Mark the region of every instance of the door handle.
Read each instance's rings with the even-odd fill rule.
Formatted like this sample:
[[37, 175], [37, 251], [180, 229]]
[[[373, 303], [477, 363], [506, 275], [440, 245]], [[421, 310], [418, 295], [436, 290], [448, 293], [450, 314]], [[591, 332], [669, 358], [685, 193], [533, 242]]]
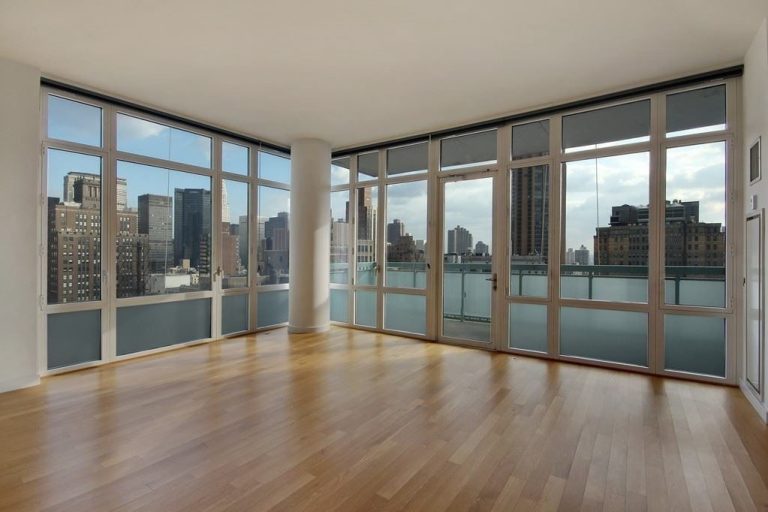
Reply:
[[493, 272], [492, 277], [488, 278], [486, 278], [486, 281], [489, 281], [493, 283], [493, 290], [496, 290], [498, 281], [497, 274]]

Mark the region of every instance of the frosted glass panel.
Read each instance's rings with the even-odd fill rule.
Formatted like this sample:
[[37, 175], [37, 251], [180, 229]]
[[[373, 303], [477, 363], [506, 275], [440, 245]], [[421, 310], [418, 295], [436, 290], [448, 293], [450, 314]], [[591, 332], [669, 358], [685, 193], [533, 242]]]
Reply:
[[240, 295], [222, 296], [222, 334], [227, 334], [244, 331], [248, 330], [248, 316], [249, 302], [247, 293]]
[[513, 348], [543, 352], [548, 352], [547, 325], [547, 305], [542, 305], [511, 303], [509, 307], [509, 347]]
[[519, 159], [540, 156], [544, 156], [549, 154], [549, 120], [543, 120], [512, 127], [512, 159]]
[[426, 172], [428, 168], [428, 142], [414, 144], [393, 148], [387, 149], [387, 175], [391, 176], [398, 175], [405, 175]]
[[207, 338], [211, 337], [211, 299], [197, 299], [185, 301], [126, 307], [118, 307], [117, 312], [117, 355], [123, 355]]
[[630, 103], [564, 116], [562, 121], [563, 139], [563, 147], [567, 152], [640, 142], [649, 140], [650, 128], [650, 99]]
[[648, 322], [646, 313], [608, 310], [599, 310], [562, 307], [560, 319], [560, 349], [562, 355], [572, 356], [642, 366], [647, 366], [648, 362], [647, 356]]
[[347, 323], [349, 322], [348, 313], [348, 297], [349, 293], [347, 290], [331, 289], [330, 292], [330, 319], [333, 321]]
[[288, 321], [288, 314], [289, 294], [289, 290], [278, 290], [280, 291], [262, 292], [258, 294], [257, 311], [257, 327], [264, 327], [284, 323]]
[[389, 293], [385, 295], [385, 310], [384, 327], [388, 329], [420, 334], [426, 334], [426, 296], [409, 295]]
[[721, 377], [725, 377], [726, 352], [725, 331], [725, 319], [720, 317], [712, 317], [673, 315], [665, 315], [664, 320], [665, 348], [665, 369], [674, 370]]
[[358, 325], [376, 328], [376, 307], [377, 299], [376, 292], [372, 291], [357, 291], [355, 294], [355, 324]]
[[47, 318], [47, 366], [48, 370], [88, 362], [101, 360], [101, 310], [86, 311], [69, 313], [49, 314]]
[[442, 140], [441, 145], [441, 169], [445, 170], [463, 167], [473, 165], [488, 164], [495, 163], [497, 159], [497, 134], [496, 130], [487, 131], [451, 137]]
[[725, 129], [726, 119], [726, 85], [720, 85], [669, 95], [667, 99], [666, 117], [667, 129], [667, 136], [672, 137]]

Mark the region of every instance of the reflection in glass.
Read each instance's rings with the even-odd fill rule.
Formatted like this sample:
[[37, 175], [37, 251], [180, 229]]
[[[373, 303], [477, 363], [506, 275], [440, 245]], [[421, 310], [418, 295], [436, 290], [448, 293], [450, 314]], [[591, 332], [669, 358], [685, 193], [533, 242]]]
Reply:
[[612, 310], [602, 310], [562, 307], [560, 315], [560, 349], [562, 355], [572, 356], [648, 367], [647, 345], [648, 335], [648, 318], [646, 313]]
[[397, 147], [387, 149], [387, 176], [396, 176], [416, 174], [426, 172], [428, 168], [428, 141]]
[[443, 334], [448, 337], [486, 342], [490, 341], [492, 277], [492, 194], [493, 178], [483, 178], [444, 183], [444, 225], [447, 232], [444, 245], [443, 286]]
[[497, 130], [492, 130], [449, 137], [441, 140], [441, 170], [447, 170], [458, 169], [471, 166], [494, 164], [497, 160]]
[[255, 277], [257, 285], [279, 284], [288, 283], [289, 275], [289, 228], [290, 192], [286, 190], [263, 186], [259, 186], [258, 213], [256, 230], [257, 272]]
[[52, 95], [48, 95], [48, 137], [76, 143], [100, 147], [102, 143], [102, 109], [98, 107]]
[[549, 154], [549, 120], [543, 120], [512, 127], [512, 158], [517, 159], [530, 158], [540, 156], [544, 156]]
[[378, 187], [362, 187], [357, 189], [356, 199], [357, 203], [357, 245], [355, 253], [356, 263], [356, 285], [376, 285], [378, 270], [376, 258], [376, 241], [378, 205]]
[[117, 113], [117, 149], [120, 151], [207, 168], [211, 168], [211, 138], [188, 131], [172, 127], [120, 113]]
[[549, 166], [543, 165], [513, 170], [510, 173], [510, 224], [511, 228], [510, 249], [510, 296], [529, 296], [548, 297], [549, 193]]
[[330, 265], [330, 283], [345, 284], [349, 282], [349, 239], [350, 235], [349, 202], [349, 190], [333, 192], [330, 194], [331, 216]]
[[667, 149], [666, 163], [665, 268], [665, 303], [698, 306], [725, 307], [726, 215], [725, 142], [715, 142]]
[[221, 252], [220, 256], [222, 275], [222, 285], [223, 289], [232, 288], [243, 288], [248, 286], [249, 241], [248, 236], [249, 225], [248, 221], [249, 185], [243, 182], [228, 180], [222, 180], [222, 207], [221, 242]]
[[[47, 300], [49, 304], [94, 301], [101, 300], [101, 254], [102, 162], [100, 157], [53, 149], [48, 149], [47, 155]], [[118, 203], [125, 200], [125, 182], [118, 179]], [[131, 221], [135, 232], [136, 217], [134, 213]]]
[[116, 214], [118, 225], [116, 240], [117, 262], [117, 298], [185, 292], [211, 289], [212, 202], [210, 177], [122, 161], [117, 161], [118, 197], [121, 185], [127, 191], [123, 202], [118, 201]]
[[222, 142], [222, 171], [244, 175], [248, 175], [249, 167], [249, 148], [236, 144], [232, 143], [226, 142]]
[[565, 172], [565, 200], [563, 221], [565, 228], [565, 243], [561, 268], [561, 297], [566, 298], [637, 302], [647, 302], [648, 294], [649, 155], [645, 152], [566, 163]]
[[426, 263], [425, 259], [427, 228], [427, 181], [421, 181], [387, 185], [386, 267], [385, 274], [386, 287], [426, 288]]
[[289, 184], [291, 175], [291, 162], [289, 157], [275, 154], [263, 151], [258, 151], [259, 178]]
[[569, 115], [562, 117], [563, 147], [566, 153], [624, 145], [633, 143], [646, 142], [650, 140], [650, 100], [642, 100]]
[[350, 158], [348, 157], [341, 158], [332, 160], [330, 172], [331, 172], [331, 186], [338, 185], [348, 184], [350, 180]]
[[359, 155], [357, 160], [358, 164], [358, 182], [378, 179], [379, 170], [379, 156], [378, 152], [372, 152]]

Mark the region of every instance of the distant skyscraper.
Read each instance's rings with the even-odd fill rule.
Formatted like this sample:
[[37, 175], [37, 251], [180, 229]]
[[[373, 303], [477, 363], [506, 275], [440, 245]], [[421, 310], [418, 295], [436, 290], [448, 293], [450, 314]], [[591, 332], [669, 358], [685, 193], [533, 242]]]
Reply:
[[176, 188], [174, 194], [174, 260], [177, 265], [181, 264], [182, 260], [188, 259], [191, 267], [196, 268], [201, 275], [210, 274], [211, 218], [211, 191], [203, 189], [182, 189]]
[[146, 194], [138, 196], [138, 233], [146, 235], [149, 243], [149, 267], [151, 272], [164, 273], [174, 265], [173, 256], [173, 226], [171, 222], [171, 214], [172, 202], [171, 197], [167, 196], [151, 194]]
[[469, 254], [472, 252], [473, 244], [472, 234], [467, 229], [457, 225], [455, 228], [448, 231], [447, 241], [448, 245], [446, 253], [453, 253], [461, 255], [465, 254]]
[[[371, 187], [366, 187], [358, 192], [357, 207], [357, 229], [358, 235], [356, 255], [356, 259], [358, 263], [372, 262], [375, 261], [375, 248], [377, 228], [377, 209], [373, 199]], [[347, 221], [350, 217], [349, 213], [349, 202], [347, 202]]]
[[[101, 183], [101, 177], [99, 174], [78, 172], [79, 171], [73, 171], [64, 176], [63, 192], [63, 202], [67, 203], [78, 202], [75, 198], [75, 187], [76, 183], [81, 182], [95, 185], [100, 187]], [[127, 182], [125, 178], [118, 177], [116, 186], [117, 190], [117, 210], [120, 211], [126, 210], [127, 206]]]
[[489, 254], [489, 246], [481, 241], [478, 241], [475, 246], [474, 252], [476, 256], [484, 256]]
[[278, 212], [277, 216], [269, 218], [264, 224], [264, 239], [265, 245], [263, 254], [264, 264], [261, 274], [268, 277], [268, 283], [276, 283], [286, 282], [285, 280], [289, 271], [289, 212]]
[[248, 216], [244, 215], [239, 217], [238, 231], [240, 260], [243, 265], [247, 265], [249, 259], [248, 255], [249, 245], [249, 229]]
[[571, 265], [575, 264], [575, 253], [573, 248], [568, 248], [566, 253], [565, 256], [565, 264]]
[[582, 244], [579, 249], [575, 250], [574, 253], [575, 263], [579, 265], [589, 265], [590, 263], [589, 258], [590, 260], [590, 251]]
[[538, 166], [514, 171], [511, 175], [511, 256], [537, 256], [541, 262], [546, 262], [548, 255], [548, 174], [546, 166]]
[[403, 236], [405, 232], [405, 226], [399, 219], [395, 219], [387, 225], [387, 243], [392, 244], [397, 244], [401, 236]]

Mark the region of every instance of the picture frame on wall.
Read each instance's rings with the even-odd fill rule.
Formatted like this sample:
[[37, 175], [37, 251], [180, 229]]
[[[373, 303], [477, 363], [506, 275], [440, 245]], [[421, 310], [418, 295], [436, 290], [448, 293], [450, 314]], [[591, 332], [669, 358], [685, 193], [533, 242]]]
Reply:
[[753, 184], [761, 179], [761, 139], [759, 136], [756, 141], [750, 146], [749, 155], [749, 168], [750, 184]]

